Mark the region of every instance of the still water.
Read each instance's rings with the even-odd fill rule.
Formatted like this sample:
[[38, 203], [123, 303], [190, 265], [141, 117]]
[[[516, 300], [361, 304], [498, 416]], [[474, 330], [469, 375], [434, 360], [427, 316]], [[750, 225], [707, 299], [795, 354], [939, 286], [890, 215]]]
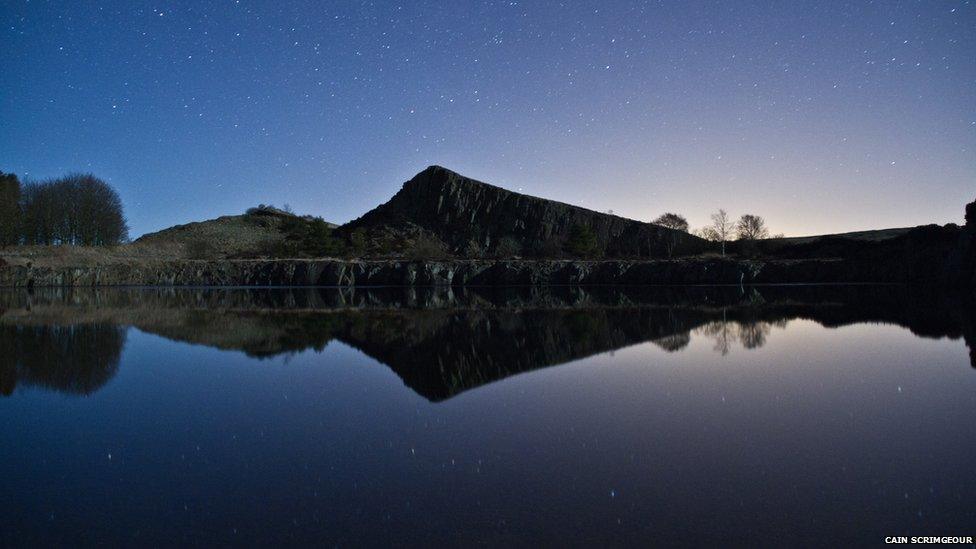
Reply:
[[887, 536], [976, 536], [976, 354], [976, 313], [955, 296], [929, 295], [896, 287], [834, 287], [427, 290], [151, 290], [0, 291], [0, 464], [1, 545], [315, 544], [320, 545], [724, 545], [756, 544], [877, 545]]

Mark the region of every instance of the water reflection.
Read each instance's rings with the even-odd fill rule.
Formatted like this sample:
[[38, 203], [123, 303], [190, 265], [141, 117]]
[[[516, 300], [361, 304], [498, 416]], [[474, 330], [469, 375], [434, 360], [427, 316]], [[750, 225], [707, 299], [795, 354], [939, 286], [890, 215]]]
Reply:
[[900, 325], [923, 337], [964, 337], [976, 367], [973, 307], [957, 296], [922, 294], [899, 287], [836, 287], [698, 288], [590, 288], [400, 289], [276, 289], [272, 290], [178, 289], [131, 289], [0, 291], [0, 391], [8, 396], [19, 386], [36, 386], [82, 396], [96, 391], [115, 375], [129, 326], [173, 340], [242, 352], [260, 358], [313, 349], [320, 351], [333, 340], [350, 345], [391, 368], [413, 391], [435, 402], [514, 374], [560, 364], [648, 341], [669, 352], [681, 352], [697, 336], [712, 340], [715, 352], [725, 356], [738, 347], [745, 351], [761, 347], [793, 318], [811, 319], [829, 328], [868, 321]]
[[95, 323], [89, 324], [23, 326], [0, 324], [0, 348], [4, 349], [0, 357], [0, 394], [7, 396], [13, 393], [17, 385], [36, 386], [71, 394], [86, 395], [96, 391], [111, 379], [117, 371], [120, 357], [126, 338], [126, 328], [115, 324]]
[[757, 349], [764, 345], [775, 327], [782, 329], [787, 326], [788, 320], [783, 319], [774, 321], [761, 321], [757, 320], [745, 321], [732, 321], [724, 320], [710, 322], [694, 330], [694, 332], [715, 340], [714, 350], [723, 356], [727, 355], [736, 343], [740, 344], [744, 349]]

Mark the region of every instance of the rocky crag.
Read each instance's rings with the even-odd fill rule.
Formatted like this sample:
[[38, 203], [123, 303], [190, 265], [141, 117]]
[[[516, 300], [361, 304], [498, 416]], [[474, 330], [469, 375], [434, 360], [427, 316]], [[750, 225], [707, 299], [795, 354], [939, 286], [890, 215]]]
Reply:
[[[680, 231], [512, 192], [468, 178], [434, 165], [409, 180], [391, 200], [340, 228], [319, 220], [316, 232], [312, 221], [274, 210], [173, 228], [114, 249], [55, 249], [51, 256], [9, 255], [0, 258], [0, 286], [29, 287], [54, 286], [359, 286], [615, 284], [621, 285], [807, 283], [895, 283], [976, 289], [976, 201], [966, 207], [966, 226], [934, 225], [865, 233], [728, 243], [729, 257], [718, 256], [719, 245]], [[79, 252], [58, 259], [61, 251]], [[164, 253], [172, 247], [181, 253]]]
[[906, 271], [881, 264], [830, 259], [788, 260], [738, 260], [718, 258], [687, 258], [676, 260], [463, 260], [458, 259], [409, 261], [393, 260], [200, 260], [144, 261], [81, 267], [56, 268], [43, 266], [19, 265], [0, 268], [0, 287], [111, 286], [456, 286], [545, 285], [604, 285], [729, 284], [733, 285], [799, 283], [906, 283]]
[[405, 183], [392, 199], [339, 229], [340, 234], [348, 235], [358, 230], [366, 232], [366, 242], [382, 243], [400, 237], [422, 237], [442, 246], [445, 253], [459, 257], [480, 257], [498, 255], [520, 255], [524, 257], [559, 257], [577, 229], [584, 228], [593, 239], [592, 255], [607, 258], [659, 258], [700, 253], [708, 247], [705, 241], [687, 233], [562, 203], [521, 194], [468, 178], [440, 166], [431, 166]]

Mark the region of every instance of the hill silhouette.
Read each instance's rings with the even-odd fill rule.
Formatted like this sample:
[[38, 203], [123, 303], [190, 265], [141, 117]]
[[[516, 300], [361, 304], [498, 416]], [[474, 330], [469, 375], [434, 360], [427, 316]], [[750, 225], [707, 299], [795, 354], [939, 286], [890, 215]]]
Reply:
[[441, 166], [430, 166], [412, 178], [387, 202], [339, 228], [339, 234], [352, 235], [358, 230], [373, 251], [393, 247], [400, 243], [418, 243], [444, 254], [463, 257], [503, 257], [507, 256], [552, 257], [575, 255], [594, 257], [662, 257], [699, 253], [706, 249], [706, 241], [687, 233], [559, 202], [518, 193], [466, 177]]

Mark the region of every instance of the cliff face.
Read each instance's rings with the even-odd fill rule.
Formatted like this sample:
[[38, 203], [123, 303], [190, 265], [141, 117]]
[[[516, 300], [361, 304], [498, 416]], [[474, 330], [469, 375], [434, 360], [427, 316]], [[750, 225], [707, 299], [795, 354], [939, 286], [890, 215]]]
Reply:
[[699, 253], [707, 247], [705, 241], [686, 233], [553, 201], [516, 193], [468, 178], [438, 166], [432, 166], [415, 176], [389, 201], [339, 229], [347, 233], [359, 229], [375, 234], [384, 230], [405, 233], [424, 231], [443, 242], [449, 252], [465, 256], [474, 256], [493, 253], [501, 247], [518, 247], [516, 255], [552, 257], [552, 251], [564, 248], [575, 228], [586, 227], [595, 239], [596, 255], [610, 258], [631, 257], [661, 257]]
[[718, 258], [694, 258], [675, 260], [604, 260], [600, 261], [564, 260], [434, 260], [412, 261], [388, 260], [277, 260], [165, 261], [111, 264], [85, 267], [55, 267], [12, 265], [0, 268], [0, 287], [140, 286], [422, 286], [589, 285], [617, 284], [624, 285], [796, 283], [910, 283], [912, 271], [895, 265], [832, 259], [778, 260], [738, 260]]

